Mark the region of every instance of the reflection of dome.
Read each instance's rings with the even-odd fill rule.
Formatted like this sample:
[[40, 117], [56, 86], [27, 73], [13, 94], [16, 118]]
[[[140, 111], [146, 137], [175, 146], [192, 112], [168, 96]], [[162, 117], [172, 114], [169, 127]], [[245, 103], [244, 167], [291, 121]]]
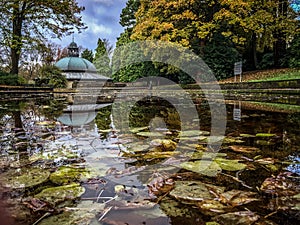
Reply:
[[78, 105], [70, 105], [65, 109], [63, 114], [59, 117], [56, 119], [66, 125], [71, 126], [80, 126], [92, 122], [95, 118], [97, 114], [97, 110], [104, 107], [111, 105], [110, 103], [108, 104], [100, 104], [94, 105], [96, 104]]
[[59, 60], [55, 65], [56, 66], [61, 70], [64, 72], [89, 72], [96, 73], [97, 71], [95, 67], [92, 63], [87, 60], [83, 58], [75, 57], [67, 57]]
[[72, 113], [65, 113], [58, 118], [58, 122], [59, 121], [66, 125], [71, 126], [79, 126], [87, 124], [91, 122], [95, 119], [96, 115], [96, 113], [94, 112], [83, 112], [79, 113], [76, 112]]

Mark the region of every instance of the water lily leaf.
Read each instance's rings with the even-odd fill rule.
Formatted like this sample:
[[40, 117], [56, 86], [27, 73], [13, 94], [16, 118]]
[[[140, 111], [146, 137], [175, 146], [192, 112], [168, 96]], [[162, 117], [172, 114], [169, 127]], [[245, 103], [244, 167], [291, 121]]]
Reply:
[[51, 173], [47, 170], [39, 168], [28, 168], [22, 167], [24, 168], [13, 170], [11, 170], [5, 173], [1, 174], [0, 179], [0, 184], [7, 188], [18, 189], [22, 188], [33, 187], [46, 181], [47, 181], [48, 178], [50, 174]]
[[226, 137], [223, 139], [223, 143], [226, 144], [240, 144], [246, 142], [244, 141], [239, 139], [239, 138], [230, 137]]
[[242, 163], [238, 163], [240, 162], [237, 160], [232, 160], [221, 158], [216, 158], [215, 161], [223, 170], [232, 171], [237, 171], [245, 169], [247, 165]]
[[267, 138], [276, 136], [276, 134], [266, 133], [257, 133], [256, 136], [257, 137]]
[[289, 177], [291, 173], [289, 172], [282, 172], [277, 175], [277, 177], [270, 177], [265, 179], [260, 188], [260, 190], [266, 193], [267, 194], [275, 195], [279, 197], [283, 196], [284, 197], [289, 196], [293, 196], [299, 193], [300, 192], [300, 188], [296, 181], [290, 178]]
[[204, 160], [197, 160], [199, 161], [189, 162], [185, 162], [180, 164], [180, 167], [184, 168], [184, 169], [192, 171], [198, 173], [200, 173], [207, 176], [214, 177], [223, 170], [221, 168], [216, 162], [212, 161]]
[[223, 225], [234, 225], [232, 224], [239, 225], [248, 225], [252, 224], [258, 220], [259, 220], [260, 216], [250, 211], [238, 211], [240, 212], [236, 212], [228, 213], [224, 214], [213, 217], [213, 221], [214, 220]]
[[79, 184], [70, 184], [70, 185], [55, 187], [45, 189], [41, 192], [34, 196], [34, 197], [47, 202], [54, 206], [56, 206], [62, 202], [66, 202], [67, 205], [69, 200], [73, 200], [79, 197], [85, 192], [85, 188], [80, 186]]
[[255, 135], [249, 134], [240, 134], [240, 137], [251, 138], [257, 137]]
[[137, 135], [147, 137], [163, 137], [166, 135], [160, 132], [148, 132], [144, 131], [146, 132], [138, 132]]
[[220, 193], [224, 192], [225, 188], [225, 187], [218, 186], [202, 183], [204, 182], [196, 181], [176, 181], [175, 184], [175, 188], [170, 192], [170, 196], [171, 196], [184, 203], [191, 204], [196, 204], [201, 201], [206, 200], [211, 200], [215, 198], [215, 196], [220, 194]]
[[212, 216], [214, 216], [228, 212], [232, 208], [229, 206], [227, 206], [223, 204], [216, 200], [204, 200], [200, 202], [199, 202], [197, 206], [198, 206], [200, 211], [205, 215]]
[[182, 137], [191, 137], [203, 135], [208, 135], [211, 133], [207, 131], [193, 130], [184, 130], [186, 131], [182, 131], [178, 134]]
[[219, 223], [215, 222], [206, 222], [206, 224], [204, 225], [221, 225]]
[[161, 148], [161, 150], [166, 151], [171, 151], [175, 149], [176, 149], [176, 147], [177, 143], [169, 139], [156, 139], [152, 140], [150, 144], [151, 146], [155, 146]]
[[181, 204], [177, 201], [174, 199], [169, 197], [165, 197], [160, 203], [159, 205], [166, 215], [170, 217], [186, 217], [190, 218], [192, 216], [192, 212], [189, 207]]
[[54, 183], [60, 185], [71, 183], [77, 181], [82, 181], [86, 180], [91, 177], [90, 174], [90, 173], [87, 169], [83, 168], [77, 168], [62, 166], [56, 171], [50, 175], [50, 180]]
[[229, 204], [232, 206], [238, 206], [242, 205], [247, 204], [253, 201], [259, 201], [259, 199], [255, 198], [256, 194], [255, 192], [248, 192], [237, 190], [232, 190], [225, 192], [220, 195], [221, 202], [224, 204]]
[[149, 129], [149, 127], [147, 126], [143, 126], [145, 127], [138, 127], [130, 129], [130, 132], [133, 133], [137, 133], [143, 131], [147, 129]]
[[49, 217], [44, 219], [40, 222], [39, 221], [39, 225], [47, 225], [51, 224], [68, 225], [72, 224], [74, 225], [91, 224], [91, 222], [95, 217], [96, 216], [92, 213], [88, 212], [79, 212], [75, 211], [77, 212], [64, 212], [60, 214]]
[[256, 153], [260, 151], [260, 149], [255, 147], [247, 146], [235, 145], [231, 145], [233, 146], [229, 146], [230, 149], [235, 152], [248, 153]]

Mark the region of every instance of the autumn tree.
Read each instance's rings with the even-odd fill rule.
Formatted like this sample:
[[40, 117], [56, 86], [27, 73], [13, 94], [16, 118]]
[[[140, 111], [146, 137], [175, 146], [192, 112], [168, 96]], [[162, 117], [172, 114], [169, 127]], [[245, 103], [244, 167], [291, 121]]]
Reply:
[[274, 53], [274, 64], [278, 66], [280, 57], [284, 55], [286, 48], [286, 43], [289, 38], [295, 34], [296, 30], [296, 23], [294, 11], [291, 8], [287, 0], [258, 1], [254, 0], [235, 0], [236, 1], [219, 0], [222, 7], [219, 11], [214, 14], [214, 20], [210, 23], [218, 26], [226, 24], [225, 29], [222, 34], [227, 37], [228, 37], [234, 42], [244, 55], [249, 55], [254, 69], [256, 68], [258, 63], [257, 56], [257, 52], [262, 52], [266, 49], [273, 49]]
[[47, 37], [54, 38], [60, 38], [64, 35], [68, 35], [75, 29], [80, 30], [84, 28], [84, 25], [79, 14], [84, 10], [84, 7], [79, 6], [76, 0], [2, 0], [0, 3], [0, 36], [1, 44], [10, 48], [11, 68], [11, 74], [18, 74], [19, 70], [19, 63], [21, 52], [29, 46], [37, 46], [46, 41]]

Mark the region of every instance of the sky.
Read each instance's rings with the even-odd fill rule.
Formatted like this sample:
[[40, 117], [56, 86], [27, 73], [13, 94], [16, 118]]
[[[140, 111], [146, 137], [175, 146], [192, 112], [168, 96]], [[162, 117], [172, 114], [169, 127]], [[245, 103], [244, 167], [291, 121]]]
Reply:
[[[104, 38], [109, 40], [111, 44], [115, 45], [117, 38], [123, 30], [123, 27], [119, 23], [120, 15], [122, 10], [126, 5], [127, 0], [77, 0], [78, 4], [85, 7], [85, 10], [81, 14], [83, 22], [89, 27], [80, 33], [75, 33], [74, 38], [75, 42], [80, 46], [94, 51], [97, 46], [97, 42], [98, 38], [104, 39]], [[72, 36], [68, 36], [60, 40], [55, 40], [55, 42], [63, 47], [67, 47], [72, 41]]]

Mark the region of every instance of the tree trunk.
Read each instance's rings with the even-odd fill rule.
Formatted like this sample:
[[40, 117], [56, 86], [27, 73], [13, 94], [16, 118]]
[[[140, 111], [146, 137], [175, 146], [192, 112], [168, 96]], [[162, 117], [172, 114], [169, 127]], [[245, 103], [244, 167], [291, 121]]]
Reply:
[[255, 32], [252, 36], [252, 53], [253, 65], [254, 69], [257, 69], [257, 63], [258, 65], [257, 58], [257, 51], [256, 47], [257, 49], [257, 45], [256, 38], [257, 40]]
[[19, 63], [22, 46], [22, 26], [24, 18], [23, 13], [24, 8], [26, 7], [26, 3], [23, 3], [22, 9], [20, 11], [19, 6], [19, 5], [13, 9], [12, 22], [13, 26], [13, 30], [11, 46], [11, 57], [12, 63], [11, 74], [18, 74], [19, 70]]
[[[276, 30], [274, 33], [274, 38], [275, 40], [273, 44], [274, 63], [274, 66], [277, 67], [277, 68], [281, 66], [280, 64], [280, 60], [285, 56], [287, 47], [286, 38], [286, 34], [281, 30]], [[279, 0], [278, 6], [277, 13], [279, 17], [282, 16], [283, 20], [286, 19], [287, 15], [288, 7], [288, 2], [285, 0], [281, 0], [280, 2]]]

